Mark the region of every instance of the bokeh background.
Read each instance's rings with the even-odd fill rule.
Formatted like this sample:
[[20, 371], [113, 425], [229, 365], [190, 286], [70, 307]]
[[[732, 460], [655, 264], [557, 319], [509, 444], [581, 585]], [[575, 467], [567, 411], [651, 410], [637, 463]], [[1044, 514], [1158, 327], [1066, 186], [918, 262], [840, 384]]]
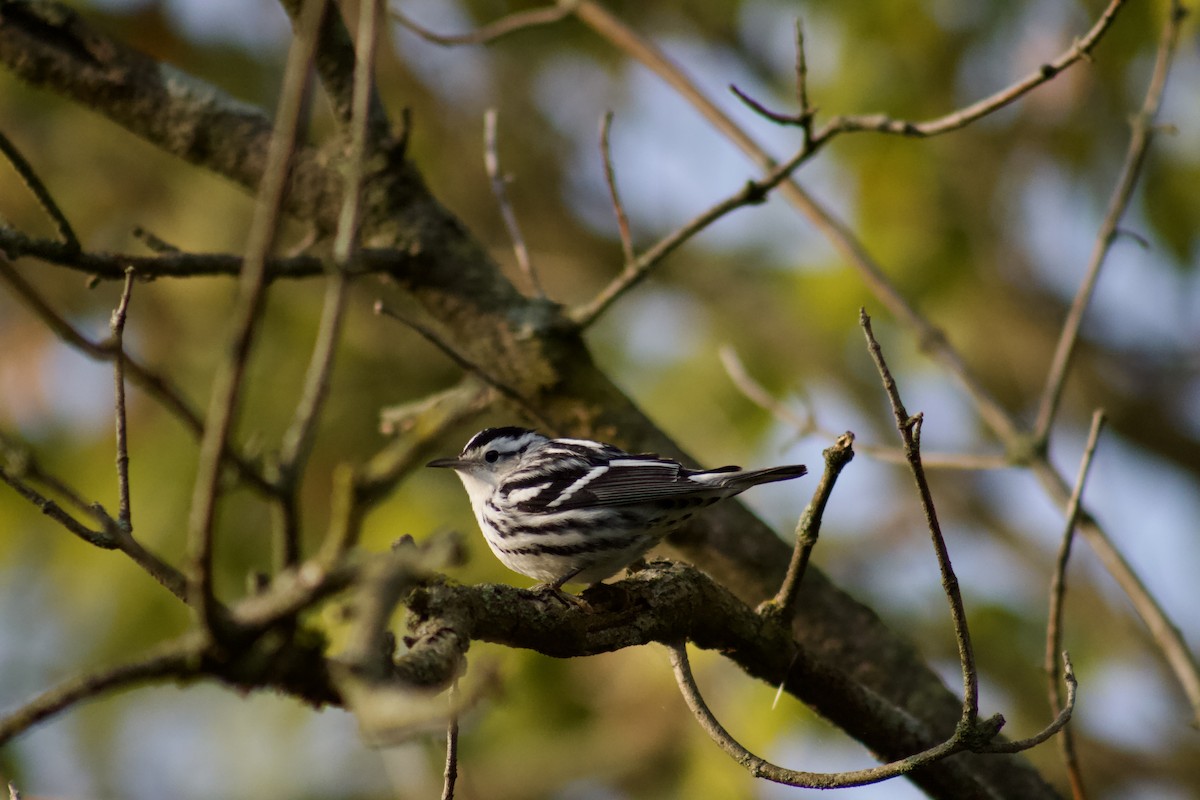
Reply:
[[[1079, 282], [1149, 76], [1166, 2], [1130, 3], [1094, 56], [1011, 107], [959, 132], [924, 141], [864, 134], [841, 138], [798, 175], [850, 225], [910, 301], [940, 327], [1007, 407], [1031, 419], [1066, 307]], [[389, 24], [379, 66], [380, 90], [390, 110], [412, 109], [411, 155], [437, 194], [520, 280], [483, 165], [482, 114], [495, 107], [510, 196], [549, 296], [568, 305], [588, 300], [620, 269], [621, 257], [598, 150], [598, 119], [613, 110], [612, 153], [636, 242], [644, 247], [755, 176], [752, 166], [657, 79], [570, 20], [482, 47], [440, 48]], [[732, 214], [682, 249], [600, 321], [588, 337], [600, 365], [702, 464], [819, 463], [825, 436], [801, 436], [745, 399], [724, 372], [716, 351], [729, 344], [770, 391], [829, 431], [853, 430], [863, 443], [895, 445], [896, 437], [856, 320], [860, 305], [872, 313], [910, 411], [924, 411], [927, 452], [998, 453], [952, 378], [930, 362], [819, 235], [778, 200]], [[1186, 24], [1160, 118], [1163, 124], [1133, 203], [1099, 282], [1050, 452], [1065, 473], [1073, 475], [1093, 408], [1110, 414], [1085, 499], [1192, 644], [1200, 649], [1200, 247], [1200, 51], [1194, 19]], [[725, 109], [784, 157], [798, 145], [798, 134], [755, 117], [726, 90], [731, 83], [777, 108], [793, 108], [794, 19], [804, 20], [812, 100], [822, 114], [879, 112], [915, 120], [943, 114], [1000, 88], [1061, 53], [1101, 12], [1099, 0], [891, 0], [861, 3], [730, 0], [686, 4], [614, 2], [607, 6], [665, 49]], [[0, 772], [29, 794], [85, 798], [434, 797], [440, 789], [442, 748], [436, 735], [383, 751], [363, 746], [350, 716], [268, 696], [241, 697], [214, 686], [163, 686], [94, 701], [42, 725], [0, 752]], [[477, 644], [471, 663], [497, 665], [504, 689], [463, 720], [460, 797], [800, 797], [804, 792], [756, 782], [718, 751], [691, 721], [672, 683], [665, 653], [653, 647], [567, 662]], [[188, 625], [182, 607], [124, 558], [86, 547], [6, 489], [0, 492], [0, 708], [6, 709], [84, 668], [120, 661]], [[0, 75], [0, 123], [47, 183], [88, 249], [141, 252], [135, 225], [189, 251], [238, 252], [252, 201], [233, 186], [161, 154], [94, 114]], [[970, 614], [983, 681], [983, 711], [1005, 713], [1011, 735], [1029, 735], [1049, 718], [1041, 663], [1049, 577], [1063, 518], [1026, 471], [935, 472], [932, 484]], [[1183, 695], [1117, 587], [1081, 542], [1071, 565], [1066, 637], [1082, 685], [1075, 726], [1085, 778], [1098, 798], [1185, 798], [1200, 795], [1200, 742]], [[955, 687], [958, 669], [949, 619], [910, 477], [899, 467], [861, 456], [842, 474], [814, 561], [919, 646]], [[64, 346], [10, 296], [0, 293], [0, 429], [29, 443], [45, 466], [109, 508], [115, 506], [111, 372]], [[272, 109], [289, 32], [285, 15], [269, 0], [104, 0], [75, 4], [95, 25], [247, 101]], [[460, 370], [418, 336], [369, 310], [391, 288], [367, 281], [357, 287], [305, 499], [311, 548], [325, 520], [330, 469], [379, 449], [378, 409], [452, 385]], [[790, 767], [827, 771], [867, 766], [869, 756], [801, 706], [706, 653], [696, 655], [700, 682], [719, 717], [750, 749]], [[138, 284], [126, 335], [130, 352], [171, 375], [202, 407], [234, 284], [226, 278]], [[130, 402], [133, 514], [137, 535], [166, 559], [180, 561], [196, 444], [162, 409], [134, 390]], [[321, 285], [314, 281], [274, 285], [238, 436], [269, 450], [289, 421], [320, 311]], [[445, 474], [414, 474], [368, 521], [363, 547], [381, 550], [400, 534], [468, 530], [473, 558], [454, 578], [527, 583], [494, 562], [479, 539], [458, 483]], [[221, 506], [221, 590], [231, 597], [269, 560], [268, 513], [243, 491]], [[80, 329], [102, 339], [120, 287], [31, 261], [21, 268]], [[403, 13], [438, 32], [463, 32], [527, 4], [487, 0], [406, 0]], [[19, 230], [50, 237], [51, 228], [7, 165], [0, 166], [0, 216]], [[745, 500], [788, 538], [810, 487], [764, 486]], [[845, 793], [853, 798], [918, 796], [896, 781]], [[1063, 780], [1053, 744], [1029, 755], [1055, 780]], [[485, 422], [514, 421], [499, 411], [446, 439], [448, 454]], [[319, 102], [310, 137], [321, 142], [332, 126]]]

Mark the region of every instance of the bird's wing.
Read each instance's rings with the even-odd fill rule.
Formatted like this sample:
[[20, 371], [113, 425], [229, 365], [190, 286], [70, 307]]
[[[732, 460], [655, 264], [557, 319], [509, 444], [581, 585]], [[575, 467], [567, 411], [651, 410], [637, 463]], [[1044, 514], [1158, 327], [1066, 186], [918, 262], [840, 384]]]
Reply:
[[631, 457], [615, 459], [586, 469], [546, 476], [546, 481], [520, 498], [516, 508], [527, 513], [551, 512], [581, 508], [620, 505], [678, 499], [689, 496], [710, 495], [719, 487], [718, 481], [704, 480], [707, 475], [738, 470], [734, 467], [700, 472], [689, 470], [672, 461]]

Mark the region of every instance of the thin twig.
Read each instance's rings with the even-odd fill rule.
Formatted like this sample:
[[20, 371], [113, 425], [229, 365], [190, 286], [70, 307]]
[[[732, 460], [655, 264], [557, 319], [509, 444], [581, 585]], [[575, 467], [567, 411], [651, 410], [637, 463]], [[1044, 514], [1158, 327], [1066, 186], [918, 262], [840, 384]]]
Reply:
[[[71, 487], [42, 469], [25, 447], [18, 449], [0, 434], [0, 452], [10, 464], [0, 466], [0, 481], [6, 483], [45, 514], [82, 540], [101, 549], [120, 550], [178, 598], [186, 601], [186, 581], [181, 573], [144, 547], [98, 503], [89, 503]], [[56, 502], [30, 486], [26, 478], [38, 481], [65, 498], [80, 511], [96, 520], [100, 528], [93, 530], [60, 507]]]
[[779, 125], [803, 127], [811, 124], [810, 116], [803, 113], [797, 114], [789, 114], [773, 111], [732, 83], [729, 88], [734, 95], [746, 105], [759, 115]]
[[610, 135], [614, 113], [608, 110], [601, 119], [600, 128], [600, 148], [605, 179], [618, 227], [619, 238], [622, 246], [623, 260], [624, 265], [629, 265], [634, 261], [635, 255], [629, 220], [618, 191], [611, 152]]
[[271, 140], [247, 246], [225, 358], [215, 374], [200, 452], [188, 528], [189, 596], [202, 625], [211, 632], [214, 603], [212, 561], [216, 502], [219, 492], [220, 457], [231, 434], [248, 358], [265, 296], [265, 262], [275, 240], [291, 156], [294, 151], [307, 80], [326, 0], [307, 0], [288, 57], [274, 133]]
[[1112, 0], [1094, 24], [1066, 50], [1050, 62], [1043, 64], [1016, 82], [972, 104], [937, 118], [919, 122], [893, 119], [885, 115], [861, 115], [843, 116], [832, 119], [813, 136], [814, 141], [823, 141], [837, 134], [863, 131], [921, 137], [935, 136], [960, 129], [1011, 104], [1033, 90], [1051, 80], [1076, 63], [1086, 60], [1110, 28], [1123, 7], [1128, 4], [1128, 0]]
[[123, 337], [134, 277], [133, 271], [128, 269], [119, 304], [111, 316], [110, 327], [112, 332], [114, 372], [116, 445], [117, 452], [116, 459], [119, 499], [118, 522], [127, 533], [132, 531], [128, 466], [129, 462], [127, 432]]
[[7, 484], [24, 498], [33, 504], [45, 515], [61, 525], [73, 534], [91, 545], [105, 549], [116, 549], [118, 545], [108, 531], [89, 528], [63, 509], [58, 504], [29, 485], [17, 475], [11, 472], [4, 466], [0, 466], [0, 480]]
[[1072, 717], [1076, 702], [1078, 684], [1069, 655], [1065, 650], [1060, 654], [1063, 664], [1063, 679], [1067, 688], [1066, 702], [1053, 720], [1039, 732], [1027, 738], [1005, 742], [1001, 741], [991, 741], [976, 751], [984, 753], [1009, 754], [1020, 752], [1041, 744], [1059, 732], [1065, 730]]
[[963, 677], [963, 718], [969, 726], [974, 726], [978, 711], [978, 678], [965, 610], [958, 582], [951, 564], [921, 460], [920, 449], [920, 432], [923, 415], [909, 416], [900, 397], [895, 381], [888, 368], [880, 346], [874, 337], [869, 316], [860, 308], [860, 324], [863, 329], [871, 356], [878, 370], [893, 411], [894, 421], [904, 443], [904, 448], [918, 491], [939, 565], [943, 588], [949, 601]]
[[508, 34], [539, 26], [553, 24], [569, 16], [573, 10], [573, 2], [565, 0], [557, 5], [514, 13], [501, 18], [490, 24], [469, 33], [458, 35], [448, 35], [436, 33], [419, 25], [394, 7], [390, 8], [390, 12], [399, 24], [426, 40], [444, 46], [488, 44]]
[[[1130, 202], [1155, 133], [1155, 122], [1164, 92], [1178, 37], [1179, 25], [1169, 24], [1164, 28], [1153, 71], [1141, 109], [1132, 120], [1132, 131], [1120, 173], [1109, 199], [1105, 215], [1096, 236], [1084, 278], [1073, 299], [1059, 337], [1040, 401], [1034, 431], [1035, 446], [1045, 447], [1059, 406], [1084, 317], [1106, 258], [1118, 236], [1120, 222]], [[1170, 12], [1173, 16], [1181, 13], [1178, 4], [1174, 3]]]
[[839, 437], [832, 446], [824, 450], [825, 469], [811, 500], [803, 512], [796, 526], [796, 542], [785, 578], [775, 597], [763, 605], [789, 620], [794, 616], [801, 583], [812, 551], [817, 541], [824, 512], [834, 486], [841, 471], [854, 457], [854, 434], [848, 431]]
[[813, 133], [812, 126], [816, 111], [811, 105], [808, 88], [808, 74], [804, 32], [802, 20], [798, 17], [795, 23], [796, 53], [795, 64], [795, 82], [798, 107], [798, 114], [801, 119], [801, 125], [806, 141], [811, 141]]
[[[459, 725], [458, 712], [452, 712], [447, 726], [446, 743], [446, 755], [444, 771], [444, 783], [441, 800], [453, 800], [458, 773], [458, 743]], [[457, 682], [449, 691], [449, 701], [452, 708], [456, 708], [458, 704], [457, 691]]]
[[42, 466], [30, 447], [0, 430], [0, 465], [6, 468], [12, 476], [18, 479], [40, 484], [65, 501], [80, 512], [91, 515], [93, 511], [93, 503], [85, 498], [73, 487], [49, 472]]
[[51, 220], [64, 245], [68, 250], [78, 252], [82, 247], [68, 220], [30, 163], [26, 160], [12, 141], [0, 132], [0, 151], [13, 167], [24, 184], [34, 196], [39, 205]]
[[[1091, 426], [1072, 493], [1066, 511], [1066, 524], [1050, 585], [1045, 662], [1051, 710], [1057, 714], [1064, 706], [1059, 677], [1059, 655], [1062, 651], [1062, 628], [1066, 594], [1066, 576], [1074, 534], [1078, 522], [1083, 491], [1093, 459], [1099, 436], [1105, 422], [1104, 412], [1098, 409], [1093, 414]], [[1070, 729], [1065, 729], [1060, 740], [1060, 748], [1075, 800], [1084, 800], [1086, 795]]]
[[510, 238], [519, 270], [528, 283], [534, 297], [542, 298], [546, 296], [530, 258], [518, 220], [507, 194], [507, 185], [511, 178], [503, 173], [500, 165], [497, 142], [497, 110], [488, 108], [484, 115], [484, 159], [486, 172], [503, 221]]

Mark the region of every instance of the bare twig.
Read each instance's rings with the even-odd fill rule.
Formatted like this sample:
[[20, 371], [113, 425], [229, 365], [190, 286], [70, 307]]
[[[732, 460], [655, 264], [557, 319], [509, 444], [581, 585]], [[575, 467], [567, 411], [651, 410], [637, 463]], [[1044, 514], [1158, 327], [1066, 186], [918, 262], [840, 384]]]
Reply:
[[1111, 0], [1094, 24], [1066, 50], [1050, 62], [1045, 63], [1020, 80], [970, 105], [940, 117], [918, 122], [892, 119], [886, 115], [843, 116], [832, 119], [814, 135], [814, 140], [824, 140], [836, 134], [860, 131], [868, 131], [908, 136], [929, 137], [957, 130], [1014, 102], [1080, 61], [1086, 60], [1110, 28], [1128, 0]]
[[735, 95], [754, 111], [767, 119], [780, 125], [801, 127], [806, 143], [811, 143], [813, 138], [813, 121], [817, 110], [810, 105], [807, 78], [807, 61], [802, 20], [798, 18], [795, 24], [796, 52], [795, 63], [795, 87], [798, 109], [796, 114], [786, 114], [773, 111], [732, 84], [730, 88]]
[[79, 252], [80, 243], [71, 225], [32, 166], [23, 156], [12, 141], [0, 132], [0, 151], [13, 167], [25, 185], [34, 196], [39, 205], [52, 221], [65, 247], [70, 251]]
[[832, 446], [824, 450], [825, 469], [811, 500], [800, 517], [796, 527], [796, 542], [786, 576], [777, 594], [759, 609], [781, 614], [789, 621], [794, 614], [801, 584], [811, 553], [817, 541], [824, 511], [840, 472], [854, 457], [854, 434], [848, 431], [839, 437]]
[[795, 79], [798, 108], [798, 113], [801, 119], [801, 125], [806, 140], [811, 142], [813, 134], [812, 125], [816, 110], [810, 103], [808, 87], [808, 72], [803, 23], [798, 17], [795, 24], [796, 51], [795, 68]]
[[73, 534], [89, 544], [105, 549], [117, 549], [117, 544], [108, 531], [89, 528], [63, 509], [55, 502], [30, 486], [19, 476], [9, 471], [5, 466], [0, 466], [0, 480], [7, 484], [24, 498], [35, 505], [43, 514], [60, 524]]
[[905, 451], [918, 491], [939, 565], [943, 587], [949, 601], [963, 676], [963, 719], [970, 727], [975, 724], [978, 711], [978, 678], [963, 601], [936, 514], [931, 492], [921, 463], [920, 446], [920, 433], [923, 414], [909, 416], [900, 397], [895, 381], [888, 368], [880, 347], [873, 334], [870, 319], [864, 310], [860, 310], [860, 323], [892, 408], [895, 423], [903, 441]]
[[[1098, 409], [1093, 414], [1091, 426], [1070, 500], [1067, 507], [1065, 528], [1050, 585], [1045, 662], [1051, 710], [1058, 714], [1064, 706], [1059, 677], [1059, 655], [1062, 651], [1062, 626], [1065, 603], [1067, 567], [1079, 515], [1083, 491], [1093, 459], [1099, 436], [1105, 422], [1104, 412]], [[1075, 800], [1084, 800], [1086, 795], [1070, 729], [1065, 729], [1060, 740], [1060, 748]]]
[[123, 338], [124, 328], [131, 296], [134, 274], [130, 269], [127, 273], [120, 301], [111, 318], [110, 326], [113, 336], [116, 445], [117, 449], [116, 462], [119, 498], [118, 522], [126, 532], [132, 531], [128, 469], [129, 458], [127, 436]]
[[48, 489], [78, 511], [89, 515], [93, 514], [94, 503], [86, 499], [71, 486], [43, 468], [33, 452], [26, 444], [0, 431], [0, 463], [14, 478], [39, 484]]
[[[143, 547], [118, 520], [113, 519], [100, 503], [89, 503], [69, 485], [43, 470], [29, 451], [16, 445], [0, 434], [0, 453], [8, 463], [0, 466], [0, 480], [6, 483], [45, 514], [82, 540], [101, 549], [119, 550], [127, 555], [157, 581], [180, 599], [186, 599], [185, 580], [180, 572]], [[56, 502], [30, 486], [26, 478], [37, 481], [63, 497], [78, 510], [96, 520], [100, 529], [94, 530], [60, 507]]]
[[309, 67], [312, 62], [326, 0], [307, 0], [288, 56], [279, 108], [248, 241], [225, 359], [215, 375], [200, 453], [188, 529], [189, 575], [189, 596], [202, 624], [211, 631], [214, 602], [212, 561], [215, 512], [219, 490], [220, 457], [231, 434], [244, 374], [265, 294], [265, 262], [275, 237], [302, 108]]
[[[1041, 398], [1033, 434], [1036, 447], [1045, 448], [1062, 395], [1081, 326], [1107, 255], [1118, 236], [1120, 222], [1129, 204], [1155, 133], [1155, 120], [1161, 104], [1179, 33], [1178, 24], [1169, 24], [1164, 27], [1152, 74], [1141, 109], [1133, 118], [1131, 135], [1118, 179], [1110, 196], [1104, 218], [1097, 233], [1084, 278], [1073, 299], [1059, 337]], [[1170, 13], [1173, 17], [1182, 13], [1178, 3], [1173, 3]]]
[[507, 185], [512, 178], [503, 173], [500, 165], [497, 142], [497, 111], [489, 108], [484, 115], [484, 156], [485, 168], [504, 223], [510, 238], [519, 270], [526, 280], [534, 296], [543, 299], [545, 295], [536, 271], [533, 266], [515, 213], [507, 194]]
[[[225, 253], [195, 253], [166, 251], [153, 255], [105, 252], [72, 251], [60, 242], [28, 236], [19, 231], [0, 225], [0, 250], [14, 259], [21, 256], [30, 256], [105, 280], [123, 280], [126, 268], [133, 268], [140, 279], [183, 278], [202, 276], [238, 276], [244, 264], [244, 255]], [[423, 263], [420, 254], [384, 247], [360, 249], [358, 261], [346, 270], [352, 275], [401, 273]], [[315, 255], [302, 253], [270, 257], [266, 263], [268, 280], [322, 277], [328, 274], [327, 261]]]
[[1066, 701], [1053, 720], [1042, 730], [1028, 738], [1006, 742], [992, 741], [977, 751], [985, 753], [1016, 753], [1041, 744], [1060, 731], [1065, 730], [1072, 717], [1076, 701], [1078, 684], [1069, 655], [1065, 650], [1061, 654], [1063, 665], [1063, 678], [1067, 688]]
[[[335, 118], [339, 124], [348, 127], [353, 119], [356, 87], [355, 83], [361, 56], [344, 23], [337, 3], [327, 3], [325, 12], [321, 17], [315, 54], [312, 64], [328, 99]], [[372, 83], [369, 89], [365, 107], [368, 150], [374, 152], [388, 144], [389, 124], [386, 110]], [[292, 19], [295, 30], [303, 30], [306, 0], [280, 0], [280, 4]], [[362, 6], [358, 4], [360, 25], [364, 17]]]
[[488, 44], [508, 34], [534, 27], [556, 23], [572, 13], [574, 3], [570, 0], [565, 0], [553, 6], [513, 13], [475, 31], [459, 35], [445, 35], [436, 33], [421, 26], [406, 16], [393, 6], [389, 11], [399, 24], [432, 43], [447, 46]]
[[610, 137], [611, 128], [614, 115], [612, 111], [607, 111], [600, 120], [600, 147], [605, 178], [618, 227], [619, 238], [622, 246], [623, 264], [628, 265], [634, 261], [635, 254], [629, 220], [618, 191], [611, 152]]
[[[446, 755], [444, 771], [444, 783], [441, 798], [445, 800], [453, 800], [458, 773], [458, 745], [459, 723], [457, 712], [451, 714], [446, 733]], [[452, 708], [458, 707], [457, 693], [458, 692], [456, 684], [451, 687], [449, 694], [449, 701]]]
[[735, 740], [715, 717], [705, 702], [694, 679], [684, 643], [676, 642], [666, 644], [677, 683], [685, 701], [702, 728], [727, 754], [757, 777], [790, 786], [827, 789], [866, 785], [897, 777], [967, 749], [962, 727], [949, 739], [920, 753], [868, 769], [835, 773], [821, 773], [797, 771], [778, 766], [752, 753]]

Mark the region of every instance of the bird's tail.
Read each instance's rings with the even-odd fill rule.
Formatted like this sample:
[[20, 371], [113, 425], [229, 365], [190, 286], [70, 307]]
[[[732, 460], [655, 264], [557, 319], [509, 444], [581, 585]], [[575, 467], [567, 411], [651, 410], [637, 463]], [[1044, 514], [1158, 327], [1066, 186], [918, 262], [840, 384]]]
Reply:
[[693, 479], [699, 478], [717, 485], [735, 489], [739, 492], [759, 484], [793, 479], [807, 474], [807, 468], [803, 465], [785, 465], [752, 470], [742, 470], [737, 467], [725, 467], [706, 471], [701, 475], [693, 476]]

